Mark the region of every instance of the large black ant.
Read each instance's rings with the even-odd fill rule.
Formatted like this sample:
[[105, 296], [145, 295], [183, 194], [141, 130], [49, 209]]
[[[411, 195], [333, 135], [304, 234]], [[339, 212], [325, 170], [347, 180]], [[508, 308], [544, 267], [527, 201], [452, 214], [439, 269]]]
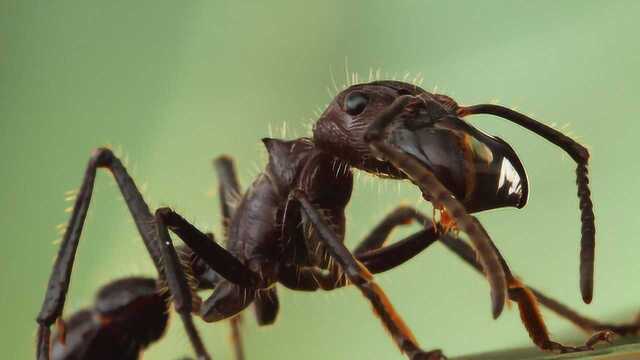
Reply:
[[[253, 303], [260, 325], [274, 322], [278, 309], [276, 282], [296, 291], [331, 290], [351, 284], [362, 292], [400, 350], [411, 359], [444, 359], [440, 350], [424, 351], [371, 274], [389, 270], [412, 258], [438, 239], [489, 279], [493, 317], [499, 317], [507, 298], [518, 303], [521, 318], [533, 342], [541, 349], [564, 352], [586, 350], [598, 341], [609, 340], [610, 330], [623, 334], [638, 332], [638, 324], [619, 326], [604, 324], [583, 317], [521, 283], [512, 273], [482, 225], [471, 213], [508, 206], [523, 207], [529, 197], [526, 171], [512, 148], [504, 140], [484, 134], [462, 119], [471, 114], [495, 114], [526, 128], [564, 149], [575, 161], [582, 225], [581, 276], [580, 287], [585, 303], [592, 299], [595, 227], [587, 175], [588, 151], [574, 140], [524, 115], [497, 105], [460, 106], [448, 96], [429, 93], [414, 85], [394, 81], [379, 81], [351, 86], [337, 95], [314, 125], [313, 137], [292, 140], [262, 139], [269, 155], [269, 163], [245, 193], [241, 192], [231, 160], [224, 156], [217, 161], [227, 248], [218, 245], [211, 234], [202, 233], [173, 210], [164, 207], [152, 214], [120, 160], [108, 149], [97, 149], [91, 157], [51, 277], [40, 314], [37, 347], [38, 359], [137, 359], [141, 350], [161, 337], [167, 323], [166, 301], [172, 301], [199, 359], [210, 358], [192, 321], [192, 312], [208, 323], [233, 317]], [[74, 259], [98, 167], [112, 171], [161, 279], [129, 278], [118, 280], [103, 287], [93, 308], [76, 313], [65, 323], [61, 319]], [[343, 245], [346, 221], [344, 211], [351, 197], [353, 182], [351, 167], [382, 177], [411, 180], [441, 215], [433, 220], [411, 208], [400, 207], [391, 213], [351, 252]], [[538, 301], [590, 332], [597, 332], [581, 347], [566, 346], [551, 340], [538, 309]], [[415, 220], [425, 226], [421, 231], [390, 245], [384, 244], [392, 228]], [[186, 245], [178, 256], [167, 230], [179, 236]], [[194, 291], [213, 288], [213, 294], [202, 302]], [[466, 233], [473, 247], [453, 235], [452, 228]], [[59, 329], [50, 342], [50, 326], [58, 320]]]

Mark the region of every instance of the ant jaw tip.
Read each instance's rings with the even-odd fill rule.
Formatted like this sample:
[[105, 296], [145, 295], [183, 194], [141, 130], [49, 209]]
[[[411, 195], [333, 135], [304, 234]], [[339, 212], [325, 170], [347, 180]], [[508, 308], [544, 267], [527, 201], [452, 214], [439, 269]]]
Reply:
[[497, 319], [501, 314], [504, 308], [505, 300], [504, 302], [504, 297], [500, 298], [496, 297], [493, 293], [492, 295], [492, 313], [493, 319]]
[[499, 319], [497, 318], [501, 315], [502, 311], [503, 310], [498, 310], [494, 309], [493, 312], [492, 316], [494, 320]]

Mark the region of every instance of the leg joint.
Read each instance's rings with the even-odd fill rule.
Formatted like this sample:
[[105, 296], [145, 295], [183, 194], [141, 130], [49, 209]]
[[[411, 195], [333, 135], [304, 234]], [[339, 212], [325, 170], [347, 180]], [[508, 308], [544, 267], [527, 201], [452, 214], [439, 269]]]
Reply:
[[98, 148], [93, 151], [91, 155], [91, 160], [89, 161], [97, 167], [107, 167], [111, 164], [115, 157], [114, 153], [110, 149], [102, 147], [103, 148]]
[[161, 221], [167, 228], [172, 230], [176, 228], [176, 217], [181, 217], [176, 213], [169, 207], [160, 207], [155, 212], [155, 217], [157, 221]]
[[162, 208], [158, 208], [155, 212], [155, 217], [166, 221], [170, 219], [173, 214], [175, 214], [173, 210], [169, 207], [160, 207]]

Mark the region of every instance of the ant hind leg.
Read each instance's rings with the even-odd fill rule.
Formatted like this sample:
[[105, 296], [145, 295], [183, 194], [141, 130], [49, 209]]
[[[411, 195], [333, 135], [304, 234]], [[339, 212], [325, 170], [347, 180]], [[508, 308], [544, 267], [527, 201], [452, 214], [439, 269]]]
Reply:
[[[151, 257], [160, 277], [174, 278], [179, 282], [186, 282], [185, 278], [179, 279], [182, 273], [173, 248], [169, 249], [161, 245], [158, 239], [158, 231], [155, 220], [137, 187], [121, 162], [109, 149], [101, 148], [94, 151], [87, 165], [80, 190], [73, 208], [71, 217], [51, 273], [42, 307], [37, 318], [38, 325], [37, 358], [41, 360], [48, 360], [50, 356], [50, 326], [62, 315], [76, 252], [92, 196], [97, 169], [104, 168], [110, 170], [118, 185], [132, 216], [148, 252]], [[186, 326], [193, 328], [189, 335], [193, 344], [201, 343], [199, 336], [193, 327], [188, 325], [188, 316], [182, 316]], [[179, 293], [178, 289], [171, 286], [173, 282], [169, 281], [171, 293], [175, 297], [191, 297], [190, 289], [183, 294]], [[207, 352], [202, 348], [197, 351], [200, 358], [209, 359]], [[177, 273], [171, 273], [170, 269], [178, 269]], [[172, 253], [167, 259], [163, 256]]]

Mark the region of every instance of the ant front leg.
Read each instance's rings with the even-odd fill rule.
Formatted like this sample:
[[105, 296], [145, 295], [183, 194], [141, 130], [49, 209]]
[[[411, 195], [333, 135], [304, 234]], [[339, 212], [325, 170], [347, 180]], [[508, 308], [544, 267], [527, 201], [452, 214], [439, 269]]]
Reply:
[[[173, 249], [164, 249], [158, 241], [156, 224], [147, 204], [121, 162], [109, 149], [102, 148], [94, 151], [87, 166], [82, 184], [75, 203], [69, 223], [51, 273], [44, 301], [37, 319], [38, 325], [37, 358], [41, 360], [48, 360], [50, 356], [50, 326], [57, 320], [61, 318], [67, 293], [76, 252], [92, 195], [97, 168], [107, 168], [113, 174], [128, 207], [147, 250], [151, 257], [160, 277], [177, 275], [163, 271], [163, 267], [175, 268], [179, 269], [175, 256], [163, 259], [163, 254], [168, 254]], [[210, 358], [204, 349], [199, 347], [201, 340], [194, 328], [189, 334], [190, 339], [199, 357], [205, 359]], [[169, 287], [174, 297], [190, 298], [190, 291], [182, 293], [179, 288]], [[188, 322], [184, 325], [189, 328]], [[65, 327], [62, 325], [62, 333]]]
[[310, 203], [305, 193], [300, 190], [295, 190], [292, 195], [300, 204], [304, 214], [315, 228], [319, 238], [326, 246], [329, 252], [342, 268], [348, 278], [372, 304], [375, 312], [402, 352], [406, 353], [410, 359], [430, 360], [443, 359], [442, 353], [438, 350], [427, 352], [422, 351], [411, 331], [393, 307], [387, 296], [375, 281], [372, 275], [367, 268], [357, 261], [328, 225], [322, 214]]
[[384, 133], [386, 128], [404, 109], [415, 97], [404, 95], [397, 98], [388, 108], [384, 110], [372, 121], [364, 135], [364, 139], [375, 153], [381, 156], [390, 162], [398, 169], [405, 173], [421, 190], [425, 198], [434, 203], [436, 207], [445, 209], [452, 218], [459, 229], [467, 233], [476, 251], [486, 273], [491, 289], [492, 311], [494, 318], [498, 317], [503, 309], [507, 294], [507, 282], [498, 256], [485, 229], [474, 217], [470, 216], [464, 207], [438, 179], [434, 173], [430, 171], [412, 156], [402, 152], [384, 141]]

